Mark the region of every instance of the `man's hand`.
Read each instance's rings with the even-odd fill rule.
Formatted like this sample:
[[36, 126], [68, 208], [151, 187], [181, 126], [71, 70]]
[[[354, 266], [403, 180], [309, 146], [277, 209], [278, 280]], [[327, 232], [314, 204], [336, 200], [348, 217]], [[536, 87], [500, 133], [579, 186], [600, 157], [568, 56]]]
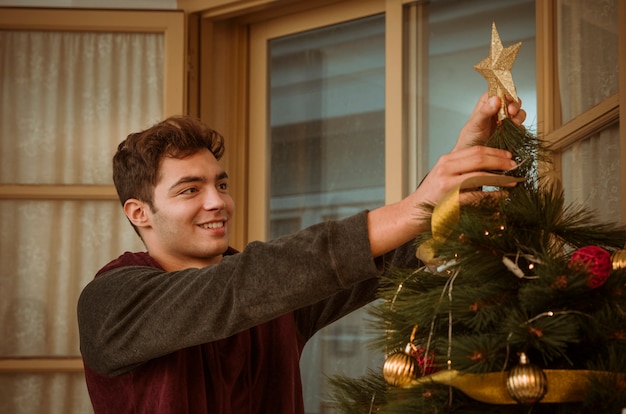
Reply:
[[[481, 145], [490, 137], [496, 127], [496, 116], [500, 108], [500, 99], [496, 97], [488, 98], [486, 92], [480, 99], [468, 121], [461, 131], [457, 143], [451, 152], [441, 157], [417, 189], [411, 195], [400, 201], [371, 211], [368, 215], [368, 225], [370, 244], [372, 255], [376, 257], [395, 248], [412, 239], [429, 228], [429, 212], [421, 207], [426, 203], [436, 205], [451, 190], [469, 178], [499, 175], [487, 171], [504, 171], [517, 167], [510, 152]], [[520, 107], [520, 103], [509, 101], [507, 110], [514, 122], [521, 125], [527, 115]], [[463, 198], [467, 199], [472, 193], [462, 193]]]
[[[486, 92], [481, 97], [475, 107], [468, 121], [461, 130], [456, 144], [452, 152], [460, 150], [477, 144], [481, 144], [485, 143], [495, 130], [496, 124], [496, 115], [500, 108], [501, 103], [500, 99], [496, 96], [489, 98]], [[507, 96], [507, 110], [510, 117], [514, 123], [521, 125], [524, 121], [526, 117], [526, 112], [521, 107], [521, 98], [518, 104]]]

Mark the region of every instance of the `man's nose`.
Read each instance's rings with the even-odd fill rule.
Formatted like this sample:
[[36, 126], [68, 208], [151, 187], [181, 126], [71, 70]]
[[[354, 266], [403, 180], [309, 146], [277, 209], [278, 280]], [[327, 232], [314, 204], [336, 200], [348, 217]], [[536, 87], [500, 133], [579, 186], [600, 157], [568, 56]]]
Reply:
[[205, 193], [204, 202], [204, 208], [207, 210], [223, 210], [225, 207], [225, 202], [218, 191], [216, 189], [212, 189]]

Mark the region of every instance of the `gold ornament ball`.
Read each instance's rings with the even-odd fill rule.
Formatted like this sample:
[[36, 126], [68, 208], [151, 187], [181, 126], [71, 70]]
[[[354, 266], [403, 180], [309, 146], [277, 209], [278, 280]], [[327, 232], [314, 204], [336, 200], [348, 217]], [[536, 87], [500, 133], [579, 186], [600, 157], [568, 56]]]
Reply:
[[506, 384], [508, 392], [513, 399], [519, 403], [524, 404], [533, 404], [538, 402], [546, 395], [548, 385], [546, 375], [541, 368], [530, 363], [523, 352], [520, 356], [520, 364], [512, 368], [508, 376]]
[[410, 384], [416, 377], [416, 368], [417, 362], [414, 357], [404, 352], [397, 351], [388, 356], [385, 361], [383, 367], [383, 377], [388, 384], [392, 386], [402, 387]]
[[612, 258], [612, 269], [615, 270], [622, 269], [626, 269], [626, 250], [622, 249], [623, 250], [618, 250], [613, 253]]

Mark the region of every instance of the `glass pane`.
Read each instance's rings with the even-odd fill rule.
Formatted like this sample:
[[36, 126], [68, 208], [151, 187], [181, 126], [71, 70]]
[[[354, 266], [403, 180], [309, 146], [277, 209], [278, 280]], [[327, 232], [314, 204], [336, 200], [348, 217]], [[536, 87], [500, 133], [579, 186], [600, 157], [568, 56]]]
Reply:
[[618, 0], [558, 0], [558, 67], [562, 112], [562, 123], [564, 124], [610, 96], [618, 92], [619, 69], [618, 56]]
[[0, 116], [0, 183], [39, 184], [112, 184], [111, 160], [118, 143], [131, 131], [142, 129], [160, 118], [163, 110], [164, 54], [164, 35], [160, 33], [126, 33], [10, 31], [0, 29], [0, 50], [3, 56], [0, 68], [0, 89], [3, 95]]
[[583, 205], [587, 208], [595, 210], [599, 222], [613, 222], [620, 217], [621, 198], [620, 155], [619, 124], [614, 125], [584, 140], [577, 142], [562, 152], [562, 177], [565, 197], [568, 204]]
[[84, 414], [93, 413], [87, 390], [83, 373], [73, 373], [11, 374], [0, 374], [0, 413], [29, 414], [57, 414], [80, 413]]
[[[384, 16], [379, 15], [275, 39], [270, 42], [271, 183], [270, 216], [270, 234], [273, 238], [325, 220], [342, 218], [362, 210], [377, 207], [384, 203], [384, 120], [385, 84]], [[308, 343], [302, 360], [305, 397], [308, 412], [320, 412], [326, 383], [326, 376], [340, 372], [352, 376], [360, 376], [365, 372], [370, 358], [375, 357], [366, 352], [363, 317], [360, 312], [322, 330]]]
[[142, 250], [140, 240], [131, 229], [118, 201], [38, 201], [0, 200], [0, 261], [2, 268], [0, 275], [0, 290], [3, 298], [0, 303], [0, 357], [41, 356], [80, 356], [76, 316], [76, 305], [81, 289], [93, 278], [100, 267], [126, 250]]
[[429, 165], [431, 169], [440, 156], [448, 152], [454, 146], [460, 130], [467, 120], [479, 96], [487, 90], [487, 81], [474, 69], [474, 65], [489, 55], [492, 23], [496, 24], [503, 46], [507, 47], [519, 42], [523, 42], [511, 72], [518, 94], [527, 113], [526, 127], [533, 129], [537, 123], [535, 64], [535, 0], [524, 0], [513, 2], [495, 1], [483, 2], [459, 0], [449, 1], [432, 1], [429, 6], [429, 79], [428, 108], [429, 130]]

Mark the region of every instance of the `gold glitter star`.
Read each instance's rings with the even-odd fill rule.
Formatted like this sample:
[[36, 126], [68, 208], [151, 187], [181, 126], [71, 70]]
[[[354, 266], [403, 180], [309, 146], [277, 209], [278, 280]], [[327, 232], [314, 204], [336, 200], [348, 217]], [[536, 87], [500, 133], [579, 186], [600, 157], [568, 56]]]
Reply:
[[494, 22], [492, 25], [492, 34], [490, 48], [490, 55], [473, 67], [488, 81], [488, 90], [489, 96], [499, 96], [504, 103], [505, 93], [514, 98], [515, 102], [519, 102], [514, 83], [510, 71], [516, 58], [521, 46], [521, 41], [504, 49]]

